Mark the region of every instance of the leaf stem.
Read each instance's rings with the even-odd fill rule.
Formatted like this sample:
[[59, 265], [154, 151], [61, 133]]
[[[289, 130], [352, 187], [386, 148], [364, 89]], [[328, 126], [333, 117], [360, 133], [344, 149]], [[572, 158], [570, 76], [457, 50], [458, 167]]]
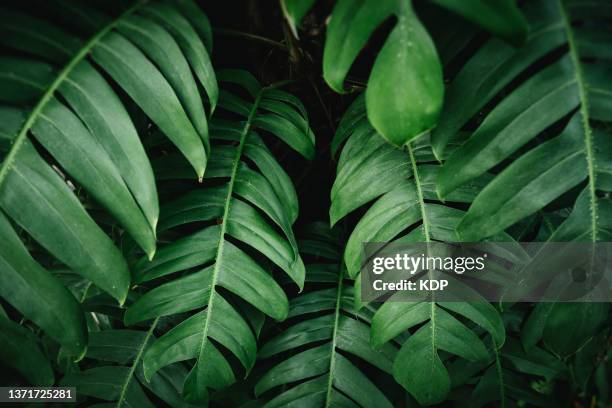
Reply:
[[212, 30], [215, 34], [228, 36], [229, 37], [236, 37], [256, 42], [258, 42], [280, 49], [284, 51], [289, 51], [286, 45], [280, 42], [259, 35], [241, 31], [232, 29], [216, 28]]
[[564, 7], [561, 0], [558, 0], [558, 8], [563, 20], [563, 23], [568, 41], [569, 47], [569, 53], [575, 69], [575, 74], [578, 87], [580, 102], [580, 114], [582, 118], [582, 122], [584, 134], [585, 149], [589, 179], [588, 188], [589, 188], [592, 236], [592, 241], [596, 243], [598, 239], [597, 222], [598, 214], [596, 190], [595, 179], [596, 178], [593, 148], [593, 139], [592, 130], [590, 126], [590, 118], [588, 108], [589, 103], [586, 88], [586, 84], [579, 55], [570, 20]]
[[121, 392], [119, 398], [117, 402], [117, 408], [121, 408], [125, 401], [126, 394], [129, 387], [130, 383], [133, 378], [135, 371], [140, 361], [148, 343], [159, 320], [158, 316], [153, 322], [150, 327], [138, 351], [138, 352], [122, 386]]
[[[422, 227], [426, 243], [427, 243], [427, 251], [429, 254], [431, 239], [429, 229], [429, 222], [424, 200], [424, 198], [417, 164], [410, 141], [409, 141], [406, 146], [411, 162], [417, 195], [418, 200], [421, 211], [422, 223]], [[434, 292], [431, 292], [430, 307], [431, 337], [431, 343], [432, 353], [436, 353], [436, 304]], [[428, 274], [430, 279], [432, 278], [431, 270], [428, 270]]]
[[248, 135], [259, 105], [263, 91], [267, 88], [263, 88], [256, 97], [243, 128], [237, 148], [233, 163], [227, 192], [219, 237], [219, 241], [215, 258], [215, 264], [212, 273], [212, 277], [209, 296], [207, 303], [206, 316], [202, 330], [202, 336], [199, 348], [198, 359], [202, 354], [207, 343], [208, 332], [210, 325], [210, 317], [213, 310], [214, 302], [216, 291], [215, 287], [218, 279], [220, 265], [223, 254], [225, 239], [224, 239], [227, 227], [227, 222], [231, 205], [235, 181], [246, 138]]
[[421, 210], [423, 231], [425, 238], [425, 240], [428, 244], [431, 240], [430, 238], [429, 227], [429, 223], [428, 218], [425, 207], [424, 197], [421, 185], [417, 164], [412, 148], [411, 143], [407, 143], [406, 146], [410, 159], [414, 177], [417, 194], [417, 196]]

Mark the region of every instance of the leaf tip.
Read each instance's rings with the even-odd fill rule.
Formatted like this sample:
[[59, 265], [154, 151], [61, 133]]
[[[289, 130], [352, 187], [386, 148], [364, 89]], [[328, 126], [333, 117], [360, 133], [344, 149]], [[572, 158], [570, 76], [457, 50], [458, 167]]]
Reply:
[[152, 261], [156, 253], [156, 246], [154, 246], [151, 250], [147, 252], [147, 257], [149, 261]]

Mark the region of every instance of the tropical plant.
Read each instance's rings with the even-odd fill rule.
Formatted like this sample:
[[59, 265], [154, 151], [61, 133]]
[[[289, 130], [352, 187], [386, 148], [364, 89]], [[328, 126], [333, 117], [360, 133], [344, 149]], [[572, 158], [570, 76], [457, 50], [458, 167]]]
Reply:
[[[437, 190], [442, 200], [462, 184], [495, 168], [496, 175], [477, 196], [458, 227], [458, 234], [465, 240], [478, 240], [495, 234], [540, 210], [563, 194], [586, 183], [576, 201], [574, 211], [576, 218], [572, 233], [559, 231], [553, 240], [579, 239], [609, 241], [611, 234], [611, 202], [598, 196], [598, 191], [608, 195], [612, 187], [608, 179], [612, 163], [609, 153], [610, 134], [602, 124], [612, 120], [609, 110], [611, 83], [608, 77], [610, 66], [605, 54], [599, 54], [610, 36], [594, 34], [606, 23], [603, 19], [609, 7], [604, 2], [598, 3], [536, 1], [526, 5], [526, 13], [531, 22], [531, 34], [524, 47], [515, 50], [494, 39], [485, 44], [467, 61], [450, 86], [446, 106], [438, 127], [432, 134], [432, 144], [437, 157], [445, 156], [445, 146], [469, 120], [487, 105], [486, 114], [475, 130], [463, 136], [461, 145], [448, 155], [438, 176]], [[555, 52], [555, 56], [534, 68], [532, 63]], [[500, 97], [493, 99], [502, 89], [508, 90]], [[574, 23], [579, 19], [583, 25], [578, 27]], [[564, 45], [566, 50], [557, 52]]]
[[350, 356], [356, 356], [390, 375], [393, 360], [397, 351], [396, 345], [389, 343], [379, 351], [372, 350], [369, 343], [369, 332], [373, 311], [368, 308], [357, 310], [354, 306], [354, 286], [345, 273], [345, 268], [341, 260], [341, 247], [333, 250], [341, 241], [339, 234], [328, 231], [324, 223], [310, 225], [305, 240], [301, 241], [302, 255], [311, 255], [318, 261], [306, 266], [306, 286], [320, 284], [324, 287], [297, 296], [290, 301], [288, 320], [297, 321], [269, 340], [259, 349], [258, 358], [269, 359], [291, 353], [288, 357], [265, 372], [254, 387], [256, 397], [284, 385], [288, 387], [265, 403], [264, 407], [305, 406], [336, 406], [351, 405], [354, 401], [361, 406], [392, 407], [391, 403], [384, 393], [351, 361]]
[[[304, 282], [304, 269], [292, 228], [298, 213], [297, 197], [291, 182], [258, 135], [256, 129], [269, 131], [308, 158], [314, 151], [314, 139], [298, 99], [274, 86], [263, 87], [248, 72], [231, 70], [218, 73], [218, 77], [223, 81], [239, 85], [252, 100], [248, 102], [230, 91], [222, 91], [219, 105], [241, 116], [243, 120], [214, 122], [211, 129], [212, 145], [209, 167], [203, 187], [192, 190], [163, 208], [159, 232], [191, 223], [218, 221], [161, 248], [155, 260], [142, 259], [134, 265], [134, 279], [137, 284], [148, 285], [172, 274], [173, 279], [160, 283], [137, 299], [128, 309], [125, 315], [126, 326], [152, 319], [197, 310], [201, 311], [181, 318], [181, 322], [154, 342], [143, 356], [144, 375], [148, 380], [159, 370], [175, 362], [196, 359], [185, 381], [183, 393], [188, 402], [209, 403], [208, 389], [223, 389], [235, 382], [235, 375], [229, 361], [222, 354], [216, 342], [228, 350], [239, 360], [248, 375], [255, 361], [257, 348], [256, 339], [264, 314], [276, 320], [286, 319], [288, 312], [288, 302], [285, 293], [269, 274], [267, 266], [255, 260], [248, 250], [254, 249], [258, 258], [262, 257], [284, 271], [302, 289]], [[206, 179], [225, 179], [223, 184], [207, 184]], [[178, 274], [195, 269], [194, 273]]]
[[[428, 242], [435, 240], [446, 242], [456, 241], [453, 233], [462, 211], [429, 200], [436, 199], [434, 182], [439, 168], [435, 161], [427, 140], [418, 139], [407, 145], [405, 151], [396, 149], [385, 142], [370, 125], [363, 107], [363, 101], [358, 98], [351, 110], [352, 126], [341, 123], [335, 138], [347, 140], [338, 162], [337, 176], [332, 189], [331, 223], [334, 224], [350, 212], [376, 198], [376, 200], [356, 225], [347, 243], [344, 258], [349, 275], [354, 278], [358, 276], [362, 262], [362, 242]], [[407, 330], [425, 322], [402, 346], [394, 362], [394, 376], [421, 404], [428, 405], [443, 401], [450, 390], [450, 378], [438, 354], [441, 350], [472, 361], [486, 360], [488, 352], [478, 336], [453, 315], [466, 318], [486, 330], [493, 337], [495, 349], [503, 344], [505, 336], [502, 320], [495, 308], [485, 301], [469, 303], [436, 301], [433, 295], [421, 302], [386, 302], [375, 314], [372, 321], [372, 345], [379, 347]], [[479, 189], [478, 185], [471, 185], [457, 191], [448, 201], [468, 203]], [[414, 370], [427, 372], [430, 376], [414, 376]], [[507, 241], [511, 237], [499, 237]], [[362, 115], [355, 114], [359, 109]]]
[[155, 403], [150, 400], [143, 388], [150, 390], [156, 397], [172, 406], [187, 406], [181, 398], [181, 387], [187, 372], [184, 366], [178, 365], [167, 367], [157, 373], [152, 378], [145, 380], [142, 367], [142, 356], [153, 339], [153, 332], [157, 325], [157, 321], [149, 327], [148, 331], [108, 329], [91, 333], [85, 359], [94, 362], [94, 367], [81, 371], [75, 371], [67, 374], [62, 380], [61, 385], [75, 386], [81, 396], [93, 397], [106, 401], [112, 402], [119, 406], [156, 407]]
[[449, 291], [473, 301], [453, 301], [427, 290], [408, 303], [400, 294], [372, 300], [364, 289], [365, 242], [416, 244], [431, 252], [439, 243], [498, 242], [509, 251], [494, 255], [500, 271], [489, 284], [505, 284], [539, 261], [544, 251], [523, 250], [519, 242], [540, 241], [544, 247], [562, 242], [605, 243], [612, 237], [610, 30], [612, 11], [606, 0], [449, 1], [281, 0], [275, 9], [263, 2], [172, 0], [125, 1], [25, 0], [2, 3], [0, 18], [0, 359], [9, 386], [74, 386], [80, 406], [262, 407], [567, 406], [602, 408], [610, 405], [612, 327], [608, 302], [490, 303], [457, 278]]
[[[0, 59], [2, 135], [2, 165], [0, 169], [0, 220], [4, 244], [1, 250], [2, 297], [56, 339], [73, 355], [82, 356], [87, 345], [87, 333], [79, 307], [67, 290], [30, 256], [7, 217], [62, 263], [85, 277], [123, 303], [127, 295], [130, 279], [127, 262], [109, 237], [93, 220], [75, 194], [73, 180], [118, 221], [150, 258], [155, 254], [155, 230], [159, 212], [156, 188], [150, 164], [135, 127], [113, 85], [121, 88], [172, 141], [191, 163], [198, 178], [203, 176], [206, 163], [208, 140], [206, 116], [192, 70], [208, 93], [211, 109], [216, 105], [217, 85], [204, 42], [212, 43], [204, 14], [192, 3], [184, 1], [182, 8], [172, 8], [162, 2], [138, 3], [113, 19], [82, 5], [71, 11], [89, 16], [79, 27], [79, 35], [66, 32], [52, 23], [17, 10], [3, 9], [0, 19], [1, 42], [16, 54]], [[35, 146], [40, 146], [48, 155], [39, 154]], [[101, 73], [112, 77], [112, 85]], [[194, 26], [205, 36], [203, 41]], [[67, 13], [59, 19], [71, 19]]]
[[[441, 112], [444, 92], [441, 63], [438, 58], [435, 45], [416, 14], [411, 1], [387, 0], [380, 2], [366, 1], [338, 0], [335, 6], [327, 30], [323, 60], [323, 75], [328, 85], [337, 92], [345, 92], [345, 78], [359, 53], [378, 26], [390, 19], [395, 19], [395, 24], [374, 62], [365, 94], [368, 117], [374, 128], [391, 143], [400, 146], [435, 127]], [[527, 28], [523, 17], [512, 0], [499, 1], [494, 4], [476, 0], [458, 2], [443, 0], [435, 0], [435, 4], [448, 9], [468, 19], [515, 44], [520, 44], [526, 35]], [[297, 24], [315, 1], [280, 0], [284, 13], [294, 32]]]
[[[437, 157], [447, 156], [436, 183], [439, 196], [444, 198], [459, 185], [492, 169], [497, 173], [478, 194], [457, 227], [457, 234], [464, 240], [478, 240], [497, 233], [543, 209], [560, 198], [567, 197], [574, 203], [570, 216], [546, 239], [550, 241], [610, 241], [612, 229], [612, 204], [609, 199], [610, 188], [609, 173], [612, 167], [609, 129], [606, 125], [612, 118], [609, 113], [611, 83], [607, 77], [610, 67], [602, 44], [610, 39], [609, 33], [594, 34], [607, 24], [609, 5], [602, 3], [536, 1], [526, 5], [525, 11], [531, 23], [531, 34], [524, 47], [514, 50], [493, 39], [481, 47], [465, 64], [449, 87], [447, 103], [438, 127], [432, 134], [432, 145]], [[526, 321], [521, 336], [525, 347], [532, 347], [542, 339], [554, 353], [564, 357], [571, 355], [591, 339], [606, 322], [609, 308], [607, 304], [551, 304], [539, 304]], [[485, 106], [487, 113], [474, 131], [459, 138], [455, 137], [458, 130]], [[450, 139], [461, 140], [460, 146], [447, 155], [445, 149]], [[560, 338], [558, 332], [570, 328], [572, 333]], [[533, 63], [544, 58], [546, 62], [533, 67]], [[505, 88], [502, 97], [494, 97]]]

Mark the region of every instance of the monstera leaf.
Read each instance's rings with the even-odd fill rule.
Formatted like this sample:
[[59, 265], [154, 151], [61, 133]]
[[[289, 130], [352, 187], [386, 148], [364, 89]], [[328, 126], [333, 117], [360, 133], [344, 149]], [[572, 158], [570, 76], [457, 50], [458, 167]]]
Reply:
[[[362, 243], [367, 242], [383, 242], [395, 240], [401, 242], [455, 241], [454, 229], [463, 215], [462, 211], [435, 202], [435, 179], [439, 170], [426, 138], [407, 144], [405, 152], [386, 144], [369, 123], [363, 110], [363, 101], [357, 100], [345, 122], [341, 123], [336, 138], [346, 142], [339, 159], [336, 179], [331, 194], [332, 202], [330, 217], [333, 224], [357, 208], [376, 199], [359, 221], [350, 236], [345, 250], [344, 259], [350, 277], [357, 277], [362, 263]], [[436, 301], [432, 291], [431, 297], [421, 302], [385, 302], [372, 319], [372, 345], [379, 347], [409, 329], [422, 325], [403, 344], [394, 362], [393, 372], [395, 379], [422, 404], [433, 404], [444, 400], [450, 390], [451, 380], [438, 352], [443, 351], [470, 361], [486, 360], [490, 354], [477, 334], [462, 321], [466, 319], [479, 326], [490, 334], [499, 347], [503, 344], [505, 336], [504, 326], [496, 309], [484, 300], [471, 303]], [[470, 202], [482, 186], [484, 180], [480, 180], [457, 191], [447, 199], [453, 202]], [[499, 240], [510, 240], [509, 236], [500, 236]], [[428, 375], [414, 375], [423, 371]]]
[[[254, 129], [260, 129], [275, 135], [305, 156], [310, 157], [314, 151], [314, 138], [301, 109], [301, 104], [294, 96], [273, 86], [264, 88], [249, 74], [243, 71], [226, 71], [219, 74], [219, 78], [246, 91], [247, 101], [237, 94], [223, 91], [219, 105], [241, 116], [244, 121], [220, 121], [212, 127], [212, 152], [204, 184], [163, 207], [159, 230], [163, 231], [190, 224], [208, 222], [208, 226], [163, 247], [152, 261], [144, 258], [135, 265], [135, 280], [139, 284], [153, 287], [128, 308], [124, 321], [129, 325], [163, 316], [194, 312], [181, 318], [181, 322], [154, 342], [143, 356], [144, 374], [147, 379], [164, 367], [179, 361], [196, 359], [185, 381], [183, 394], [190, 402], [207, 403], [210, 389], [217, 390], [227, 387], [235, 381], [235, 373], [219, 345], [231, 352], [248, 374], [254, 363], [257, 349], [256, 338], [264, 314], [276, 320], [284, 320], [288, 313], [288, 301], [284, 292], [268, 271], [268, 261], [282, 270], [302, 289], [304, 281], [304, 268], [292, 230], [298, 211], [296, 194], [291, 182]], [[183, 171], [178, 168], [166, 177], [182, 178]]]
[[80, 309], [70, 294], [32, 258], [18, 236], [21, 229], [59, 261], [79, 273], [123, 303], [127, 294], [130, 278], [126, 261], [111, 239], [93, 220], [75, 194], [81, 187], [114, 218], [151, 258], [155, 252], [158, 199], [152, 170], [136, 129], [118, 91], [125, 92], [169, 138], [191, 163], [197, 176], [203, 177], [207, 157], [208, 135], [205, 111], [192, 70], [208, 92], [210, 105], [214, 108], [217, 97], [216, 81], [204, 42], [194, 27], [204, 27], [203, 13], [187, 0], [175, 8], [163, 2], [138, 3], [112, 18], [84, 4], [69, 3], [66, 7], [70, 12], [89, 16], [78, 20], [78, 33], [67, 32], [57, 26], [70, 20], [70, 13], [56, 15], [59, 21], [47, 21], [17, 10], [2, 8], [0, 20], [0, 42], [6, 52], [0, 59], [0, 222], [3, 242], [0, 258], [1, 295], [27, 317], [39, 325], [75, 355], [82, 355], [87, 342]]
[[308, 239], [300, 245], [304, 256], [313, 255], [319, 262], [307, 265], [306, 285], [319, 288], [299, 295], [289, 302], [289, 319], [295, 321], [280, 334], [266, 342], [259, 351], [258, 358], [263, 359], [282, 357], [285, 353], [292, 352], [289, 356], [268, 370], [256, 384], [255, 395], [269, 395], [274, 388], [280, 390], [263, 406], [267, 407], [304, 406], [352, 406], [356, 403], [362, 407], [392, 407], [387, 397], [349, 357], [356, 357], [390, 374], [393, 360], [397, 351], [396, 345], [389, 343], [379, 351], [372, 350], [369, 341], [369, 332], [373, 310], [366, 309], [355, 311], [353, 298], [354, 286], [345, 274], [345, 269], [342, 263], [340, 250], [332, 251], [339, 243], [341, 237], [328, 231], [323, 224], [314, 224], [310, 229]]
[[[576, 202], [571, 224], [562, 228], [579, 228], [589, 231], [588, 241], [606, 240], [610, 235], [611, 200], [601, 197], [612, 189], [609, 173], [612, 166], [612, 140], [605, 124], [612, 120], [610, 112], [610, 65], [605, 46], [610, 40], [609, 31], [600, 29], [607, 24], [610, 8], [607, 2], [551, 1], [536, 1], [526, 5], [531, 26], [530, 37], [523, 47], [514, 50], [493, 39], [483, 45], [465, 65], [450, 85], [447, 104], [439, 125], [431, 138], [437, 157], [448, 157], [438, 175], [437, 188], [440, 197], [445, 199], [460, 186], [492, 169], [497, 173], [476, 198], [458, 226], [458, 232], [464, 240], [475, 241], [495, 234], [536, 212], [574, 188], [584, 189]], [[449, 141], [457, 137], [460, 129], [486, 105], [486, 114], [478, 125], [452, 154], [446, 154], [445, 149]], [[580, 19], [581, 25], [573, 24]]]

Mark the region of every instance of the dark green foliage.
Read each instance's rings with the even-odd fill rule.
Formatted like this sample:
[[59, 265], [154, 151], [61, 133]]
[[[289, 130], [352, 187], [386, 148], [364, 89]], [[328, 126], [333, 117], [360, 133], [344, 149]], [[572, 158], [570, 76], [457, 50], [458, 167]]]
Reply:
[[[415, 302], [364, 302], [360, 295], [363, 242], [423, 243], [504, 242], [523, 269], [538, 262], [543, 254], [524, 251], [518, 242], [608, 242], [612, 240], [612, 64], [612, 8], [607, 0], [443, 0], [421, 1], [397, 0], [281, 0], [276, 4], [182, 0], [119, 1], [25, 0], [0, 6], [0, 357], [7, 382], [0, 385], [76, 386], [79, 405], [129, 407], [413, 407], [418, 406], [501, 407], [608, 407], [612, 402], [610, 307], [608, 303], [531, 303], [446, 302], [431, 291]], [[213, 30], [203, 9], [217, 27], [213, 57]], [[453, 291], [473, 291], [458, 282]]]

